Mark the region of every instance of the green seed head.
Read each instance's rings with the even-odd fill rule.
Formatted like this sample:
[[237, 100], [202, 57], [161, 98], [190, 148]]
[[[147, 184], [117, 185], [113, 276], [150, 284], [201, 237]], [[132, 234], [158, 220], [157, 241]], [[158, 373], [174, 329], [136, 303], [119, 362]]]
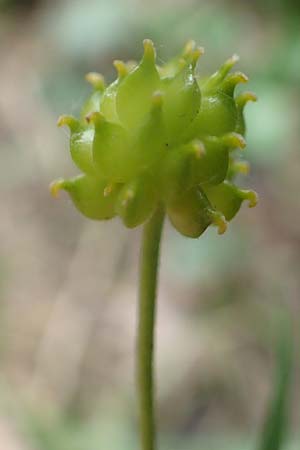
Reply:
[[163, 203], [171, 222], [177, 230], [185, 236], [198, 237], [211, 225], [216, 225], [221, 235], [226, 229], [226, 221], [230, 221], [238, 211], [243, 201], [247, 199], [251, 207], [257, 203], [257, 195], [252, 191], [240, 189], [232, 183], [237, 173], [247, 174], [249, 165], [239, 157], [239, 151], [245, 147], [245, 126], [244, 107], [248, 101], [256, 101], [256, 96], [248, 91], [235, 96], [235, 86], [248, 80], [242, 72], [229, 72], [239, 59], [236, 55], [232, 56], [212, 75], [203, 79], [195, 72], [198, 60], [205, 51], [190, 40], [180, 54], [161, 66], [156, 64], [156, 52], [152, 42], [146, 38], [144, 42], [144, 52], [140, 63], [114, 61], [118, 78], [107, 87], [102, 76], [93, 72], [86, 76], [94, 91], [83, 105], [79, 119], [69, 116], [60, 116], [58, 126], [67, 125], [70, 130], [70, 151], [73, 161], [83, 174], [68, 180], [59, 179], [51, 184], [51, 191], [54, 196], [62, 189], [68, 192], [78, 210], [87, 217], [97, 220], [108, 219], [118, 215], [127, 227], [135, 227], [145, 222], [152, 214], [158, 203]]

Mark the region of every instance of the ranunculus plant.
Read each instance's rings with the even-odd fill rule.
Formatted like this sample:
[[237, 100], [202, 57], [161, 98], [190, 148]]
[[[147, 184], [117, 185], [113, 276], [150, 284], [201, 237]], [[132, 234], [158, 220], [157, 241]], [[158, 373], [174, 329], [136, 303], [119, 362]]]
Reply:
[[230, 71], [239, 59], [235, 54], [209, 77], [201, 78], [196, 71], [197, 62], [204, 50], [192, 41], [188, 42], [181, 53], [163, 65], [157, 65], [155, 47], [148, 38], [144, 42], [144, 53], [140, 63], [114, 61], [118, 78], [107, 86], [101, 74], [91, 73], [86, 76], [93, 88], [92, 94], [83, 105], [80, 117], [64, 115], [59, 118], [58, 126], [67, 125], [70, 130], [70, 150], [72, 159], [82, 173], [70, 179], [58, 179], [51, 184], [51, 192], [55, 197], [61, 189], [68, 193], [77, 209], [89, 219], [104, 220], [119, 216], [128, 228], [144, 225], [140, 263], [139, 308], [137, 340], [137, 372], [141, 441], [141, 450], [153, 450], [155, 446], [155, 428], [153, 398], [153, 340], [159, 249], [163, 220], [166, 215], [172, 224], [182, 235], [197, 239], [211, 225], [216, 226], [219, 234], [223, 234], [245, 199], [251, 208], [257, 204], [257, 196], [254, 191], [240, 188], [233, 183], [236, 173], [247, 173], [248, 164], [240, 158], [240, 151], [246, 147], [244, 109], [247, 101], [256, 101], [256, 97], [251, 91], [235, 95], [236, 85], [247, 82], [247, 76], [240, 72]]

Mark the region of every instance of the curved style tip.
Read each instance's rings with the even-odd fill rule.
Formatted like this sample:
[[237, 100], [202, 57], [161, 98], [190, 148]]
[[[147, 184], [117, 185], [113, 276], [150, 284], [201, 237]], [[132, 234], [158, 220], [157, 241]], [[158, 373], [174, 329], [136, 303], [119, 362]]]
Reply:
[[235, 84], [241, 83], [245, 83], [249, 81], [249, 77], [245, 74], [242, 72], [239, 71], [232, 74], [232, 78], [235, 82]]
[[90, 84], [91, 84], [94, 89], [97, 90], [103, 91], [105, 88], [105, 82], [104, 78], [100, 73], [94, 72], [90, 72], [85, 75], [85, 77], [86, 81]]
[[239, 59], [238, 55], [234, 54], [233, 56], [226, 60], [220, 68], [208, 78], [206, 82], [203, 86], [205, 89], [209, 91], [209, 90], [219, 88], [226, 80], [225, 76], [226, 77], [231, 69], [236, 64]]
[[144, 50], [143, 61], [152, 62], [150, 63], [155, 63], [156, 56], [156, 52], [153, 41], [149, 39], [144, 39], [143, 44]]
[[237, 148], [242, 149], [244, 149], [246, 146], [246, 141], [244, 137], [240, 134], [235, 132], [231, 132], [223, 136], [222, 137], [221, 139], [223, 143], [231, 149], [233, 150]]
[[249, 208], [252, 208], [256, 206], [259, 200], [258, 195], [255, 191], [251, 190], [239, 190], [239, 194], [242, 199], [248, 201], [248, 204]]
[[193, 65], [197, 65], [196, 64], [198, 60], [204, 53], [204, 48], [200, 46], [196, 47], [196, 42], [193, 40], [189, 40], [186, 44], [181, 55], [183, 59], [187, 60], [189, 62]]
[[239, 60], [240, 59], [238, 55], [237, 54], [233, 54], [231, 57], [226, 60], [219, 70], [222, 74], [225, 77], [232, 68]]
[[79, 121], [74, 117], [70, 115], [62, 115], [58, 118], [57, 122], [57, 126], [60, 127], [64, 126], [68, 126], [71, 131], [73, 131], [77, 129], [79, 125]]
[[237, 161], [233, 163], [233, 168], [234, 172], [239, 173], [243, 175], [248, 175], [250, 172], [250, 164], [246, 161]]
[[245, 91], [247, 92], [243, 92], [236, 97], [236, 106], [242, 109], [245, 107], [246, 103], [247, 103], [250, 101], [254, 102], [258, 101], [258, 98], [255, 93], [254, 93], [250, 91]]
[[245, 83], [249, 80], [247, 76], [243, 73], [238, 71], [230, 74], [225, 77], [220, 86], [220, 89], [227, 94], [227, 95], [232, 96], [234, 92], [236, 86], [241, 83]]
[[211, 214], [212, 222], [218, 229], [218, 234], [220, 235], [224, 234], [227, 230], [227, 226], [228, 226], [227, 222], [224, 216], [224, 215], [217, 211], [212, 211]]
[[49, 188], [50, 193], [53, 198], [58, 198], [59, 194], [59, 191], [63, 189], [64, 183], [65, 180], [61, 178], [56, 180], [55, 180], [50, 183]]
[[190, 57], [192, 66], [194, 69], [199, 59], [204, 53], [204, 48], [202, 47], [198, 47], [192, 52], [191, 53]]
[[248, 192], [247, 199], [249, 202], [248, 204], [249, 208], [252, 208], [256, 206], [259, 200], [258, 194], [255, 191], [251, 190], [249, 191]]
[[128, 73], [128, 68], [126, 64], [121, 60], [114, 60], [113, 63], [114, 66], [117, 71], [118, 77], [118, 79], [121, 79], [125, 77]]
[[195, 49], [196, 47], [196, 42], [194, 40], [190, 39], [185, 45], [183, 49], [182, 54], [183, 57], [187, 57], [190, 56]]

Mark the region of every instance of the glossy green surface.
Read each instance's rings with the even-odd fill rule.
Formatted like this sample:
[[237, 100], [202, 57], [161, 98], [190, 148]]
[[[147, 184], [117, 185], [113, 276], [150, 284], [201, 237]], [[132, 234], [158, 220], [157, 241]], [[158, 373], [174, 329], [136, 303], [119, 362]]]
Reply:
[[252, 191], [239, 189], [238, 187], [231, 183], [227, 181], [216, 186], [209, 186], [205, 187], [205, 192], [213, 208], [221, 212], [225, 217], [229, 221], [236, 215], [240, 208], [243, 201], [248, 199], [250, 207], [254, 207], [257, 203], [257, 199], [256, 194]]
[[[255, 192], [237, 189], [232, 183], [236, 173], [246, 173], [246, 162], [240, 162], [238, 151], [247, 145], [243, 137], [246, 130], [244, 108], [247, 102], [256, 100], [254, 93], [246, 92], [235, 96], [236, 85], [247, 81], [247, 76], [240, 72], [229, 72], [239, 59], [234, 54], [212, 76], [202, 79], [195, 72], [198, 59], [204, 51], [192, 41], [188, 42], [181, 53], [162, 66], [157, 66], [155, 47], [148, 38], [144, 42], [144, 54], [139, 64], [125, 63], [121, 61], [113, 62], [119, 76], [107, 87], [101, 75], [93, 73], [87, 75], [87, 80], [93, 85], [93, 92], [84, 104], [79, 121], [71, 116], [62, 116], [59, 120], [59, 125], [67, 125], [70, 129], [70, 148], [72, 159], [79, 169], [90, 176], [64, 182], [60, 181], [52, 185], [52, 192], [56, 193], [61, 188], [67, 190], [79, 210], [88, 217], [100, 219], [119, 215], [126, 226], [131, 228], [140, 225], [148, 219], [158, 203], [162, 203], [176, 229], [188, 237], [199, 237], [210, 224], [217, 225], [221, 234], [227, 229], [225, 220], [231, 220], [238, 211], [243, 200], [247, 198], [253, 207], [257, 199]], [[119, 191], [118, 196], [114, 194], [117, 185]]]
[[75, 206], [82, 214], [91, 219], [96, 220], [106, 220], [112, 218], [115, 214], [115, 204], [118, 188], [116, 187], [112, 192], [106, 193], [105, 188], [107, 183], [102, 179], [97, 178], [86, 175], [80, 175], [68, 180], [58, 180], [52, 184], [51, 188], [54, 195], [60, 189], [67, 191], [72, 199]]

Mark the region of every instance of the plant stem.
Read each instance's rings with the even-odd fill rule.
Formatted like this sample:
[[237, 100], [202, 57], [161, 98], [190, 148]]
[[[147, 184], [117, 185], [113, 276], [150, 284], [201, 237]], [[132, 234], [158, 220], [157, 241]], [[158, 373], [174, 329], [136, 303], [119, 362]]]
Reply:
[[159, 206], [148, 222], [144, 225], [140, 258], [138, 327], [137, 334], [137, 382], [139, 405], [141, 450], [155, 450], [155, 445], [154, 391], [153, 380], [153, 359], [156, 293], [157, 287], [157, 278], [159, 262], [159, 251], [164, 214], [163, 206]]

